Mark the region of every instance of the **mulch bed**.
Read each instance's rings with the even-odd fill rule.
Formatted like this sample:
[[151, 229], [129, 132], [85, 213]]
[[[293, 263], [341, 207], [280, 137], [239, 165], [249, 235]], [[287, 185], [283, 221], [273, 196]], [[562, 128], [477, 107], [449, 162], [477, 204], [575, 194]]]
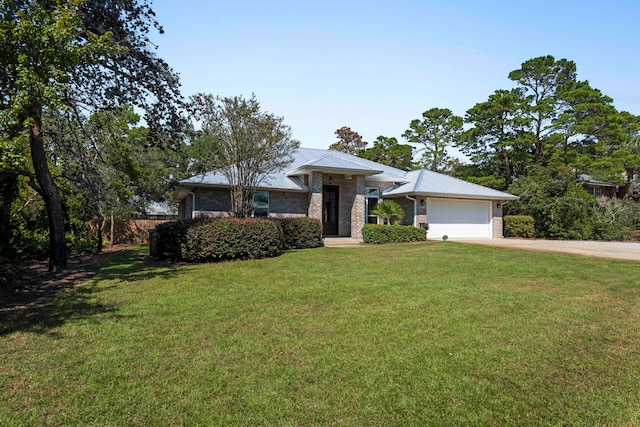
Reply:
[[60, 272], [48, 271], [48, 261], [41, 261], [25, 262], [10, 264], [10, 279], [8, 283], [0, 286], [0, 322], [18, 312], [38, 304], [49, 301], [60, 293], [83, 284], [97, 273], [108, 256], [115, 252], [132, 249], [134, 245], [118, 245], [106, 248], [101, 254], [87, 254], [68, 256], [68, 269]]

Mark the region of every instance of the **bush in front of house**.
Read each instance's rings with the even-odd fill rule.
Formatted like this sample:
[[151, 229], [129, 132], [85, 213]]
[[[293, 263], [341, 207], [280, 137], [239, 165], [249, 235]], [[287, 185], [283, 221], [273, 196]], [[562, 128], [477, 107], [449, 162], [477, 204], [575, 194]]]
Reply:
[[515, 237], [530, 238], [534, 236], [535, 234], [534, 217], [527, 215], [507, 215], [503, 217], [505, 225], [505, 233], [506, 237]]
[[194, 222], [186, 231], [185, 240], [182, 246], [182, 259], [189, 262], [209, 262], [239, 259], [258, 259], [277, 256], [281, 253], [283, 237], [281, 228], [274, 222], [266, 219], [252, 218], [239, 219], [235, 218], [220, 218], [216, 219], [207, 219]]
[[182, 246], [185, 241], [187, 231], [192, 224], [192, 221], [174, 221], [160, 224], [156, 226], [153, 235], [154, 242], [150, 242], [150, 247], [154, 249], [151, 255], [159, 259], [168, 259], [175, 262], [176, 261], [182, 259]]
[[365, 224], [362, 230], [364, 243], [373, 244], [398, 243], [403, 242], [426, 241], [426, 231], [425, 229], [412, 226], [396, 225]]
[[300, 218], [288, 218], [275, 220], [281, 227], [283, 234], [283, 249], [302, 249], [319, 247], [323, 245], [322, 236], [322, 227], [320, 221], [305, 216]]

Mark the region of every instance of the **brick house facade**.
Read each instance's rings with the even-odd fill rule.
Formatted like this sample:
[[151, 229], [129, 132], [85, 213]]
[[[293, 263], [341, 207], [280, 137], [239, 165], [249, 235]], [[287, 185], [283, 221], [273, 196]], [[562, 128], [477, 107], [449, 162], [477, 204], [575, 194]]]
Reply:
[[[302, 148], [294, 153], [290, 168], [266, 177], [255, 190], [261, 197], [260, 215], [277, 218], [294, 217], [308, 217], [317, 219], [323, 224], [323, 234], [356, 238], [361, 238], [364, 224], [378, 221], [371, 214], [371, 209], [379, 200], [390, 199], [400, 204], [405, 214], [402, 224], [426, 227], [430, 220], [429, 215], [435, 218], [437, 211], [430, 212], [437, 204], [438, 200], [478, 200], [480, 208], [486, 210], [487, 222], [487, 237], [502, 237], [502, 202], [516, 198], [511, 195], [427, 171], [404, 171], [339, 152]], [[179, 219], [231, 216], [231, 201], [228, 183], [221, 174], [212, 173], [198, 176], [182, 181], [174, 194], [173, 202], [179, 204]]]

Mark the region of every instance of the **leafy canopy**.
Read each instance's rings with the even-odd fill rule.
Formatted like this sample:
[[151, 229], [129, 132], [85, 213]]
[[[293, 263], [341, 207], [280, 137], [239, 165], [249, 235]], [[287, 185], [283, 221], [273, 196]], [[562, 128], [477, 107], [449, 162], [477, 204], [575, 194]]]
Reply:
[[290, 127], [283, 123], [283, 118], [261, 110], [260, 105], [255, 95], [248, 99], [238, 96], [221, 98], [206, 94], [199, 94], [191, 97], [191, 107], [202, 126], [193, 143], [194, 160], [200, 170], [217, 171], [226, 177], [231, 187], [231, 205], [235, 217], [245, 217], [251, 215], [254, 190], [269, 173], [282, 169], [292, 162], [291, 153], [299, 147], [299, 141], [292, 138]]

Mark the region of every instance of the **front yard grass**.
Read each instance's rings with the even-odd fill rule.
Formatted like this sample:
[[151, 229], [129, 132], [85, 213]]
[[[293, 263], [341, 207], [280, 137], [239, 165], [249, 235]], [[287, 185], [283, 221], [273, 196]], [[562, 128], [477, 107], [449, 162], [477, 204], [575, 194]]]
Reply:
[[137, 251], [114, 254], [96, 277], [78, 289], [0, 325], [0, 425], [491, 425], [640, 425], [640, 263], [636, 263], [440, 242], [347, 249], [327, 248], [289, 252], [277, 258], [246, 262], [154, 268], [142, 265]]

